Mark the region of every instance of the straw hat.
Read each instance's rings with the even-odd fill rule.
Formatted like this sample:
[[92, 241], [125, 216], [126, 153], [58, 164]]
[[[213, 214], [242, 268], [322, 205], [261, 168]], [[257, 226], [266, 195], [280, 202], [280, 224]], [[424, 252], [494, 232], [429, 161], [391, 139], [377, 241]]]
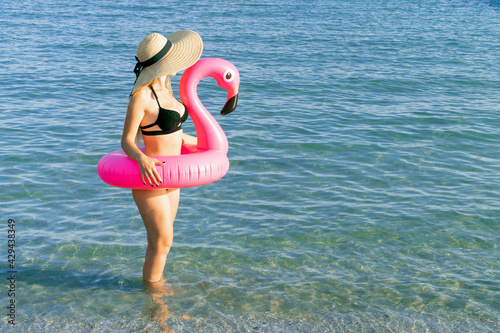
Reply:
[[203, 43], [201, 38], [196, 32], [188, 30], [183, 30], [172, 33], [166, 37], [158, 33], [153, 33], [147, 36], [139, 43], [136, 53], [137, 64], [134, 70], [136, 74], [136, 81], [132, 90], [132, 94], [139, 88], [153, 79], [166, 75], [172, 74], [185, 69], [191, 66], [200, 58], [203, 47]]

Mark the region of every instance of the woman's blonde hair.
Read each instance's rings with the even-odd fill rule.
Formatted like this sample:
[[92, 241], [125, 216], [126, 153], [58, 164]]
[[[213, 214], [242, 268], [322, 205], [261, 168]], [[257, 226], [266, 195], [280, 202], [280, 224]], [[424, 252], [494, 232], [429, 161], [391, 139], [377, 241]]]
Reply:
[[[161, 78], [155, 78], [142, 86], [138, 89], [131, 95], [133, 95], [143, 88], [148, 87], [158, 82], [160, 82]], [[171, 86], [171, 82], [168, 75], [166, 78], [165, 85], [168, 90], [173, 97], [173, 91]], [[138, 128], [135, 139], [135, 144], [139, 144], [142, 138], [142, 136], [140, 128]]]

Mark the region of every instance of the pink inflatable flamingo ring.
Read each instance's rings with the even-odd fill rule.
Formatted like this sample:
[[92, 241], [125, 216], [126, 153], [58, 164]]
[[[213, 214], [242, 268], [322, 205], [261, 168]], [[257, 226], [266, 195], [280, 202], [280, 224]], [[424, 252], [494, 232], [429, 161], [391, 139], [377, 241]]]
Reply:
[[[196, 91], [199, 82], [206, 77], [211, 77], [215, 79], [220, 87], [226, 89], [228, 96], [221, 113], [225, 116], [236, 109], [240, 79], [239, 73], [235, 66], [226, 60], [218, 58], [205, 58], [199, 60], [184, 72], [180, 80], [179, 91], [181, 99], [194, 123], [197, 135], [197, 145], [183, 145], [179, 156], [152, 156], [155, 158], [166, 163], [155, 166], [163, 181], [158, 188], [179, 188], [203, 185], [214, 182], [222, 178], [227, 172], [229, 168], [229, 161], [227, 156], [228, 148], [227, 138], [221, 127], [201, 102]], [[97, 167], [97, 171], [101, 179], [109, 185], [123, 188], [136, 189], [152, 189], [149, 184], [143, 184], [137, 162], [129, 158], [123, 150], [117, 150], [107, 154], [100, 159]]]

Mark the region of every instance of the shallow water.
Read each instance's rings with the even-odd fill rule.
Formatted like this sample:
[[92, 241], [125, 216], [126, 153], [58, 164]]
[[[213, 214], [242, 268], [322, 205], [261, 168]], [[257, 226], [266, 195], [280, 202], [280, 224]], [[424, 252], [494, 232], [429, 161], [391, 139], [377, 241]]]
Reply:
[[[155, 3], [92, 1], [8, 1], [0, 15], [2, 59], [0, 149], [2, 227], [0, 245], [7, 258], [8, 219], [16, 220], [16, 328], [25, 331], [159, 332], [164, 321], [171, 330], [192, 332], [500, 332], [499, 161], [500, 3], [496, 1], [258, 1], [251, 3], [212, 1]], [[107, 152], [118, 149], [125, 111], [133, 81], [135, 46], [152, 30], [166, 34], [179, 29], [196, 29], [205, 40], [203, 57], [221, 57], [235, 63], [242, 77], [238, 109], [227, 117], [215, 116], [229, 138], [231, 170], [220, 182], [182, 190], [173, 246], [165, 269], [166, 285], [157, 292], [143, 287], [141, 276], [146, 243], [145, 230], [129, 191], [111, 187], [101, 182], [96, 172], [97, 161]], [[198, 90], [204, 104], [215, 114], [224, 104], [225, 94], [212, 80], [203, 81]], [[9, 305], [7, 282], [0, 295], [0, 305]], [[7, 259], [0, 263], [2, 279], [9, 277]], [[2, 317], [0, 331], [11, 331], [6, 315]], [[184, 130], [194, 135], [194, 127], [188, 123]]]

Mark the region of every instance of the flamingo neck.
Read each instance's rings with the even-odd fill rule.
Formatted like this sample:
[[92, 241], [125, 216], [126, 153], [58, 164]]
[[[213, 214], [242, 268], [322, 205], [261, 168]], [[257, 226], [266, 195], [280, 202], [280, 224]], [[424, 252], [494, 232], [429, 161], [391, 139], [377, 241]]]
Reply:
[[228, 149], [228, 144], [226, 136], [220, 126], [214, 118], [208, 111], [201, 102], [197, 93], [197, 87], [202, 78], [209, 76], [201, 72], [198, 76], [196, 73], [188, 73], [196, 75], [187, 75], [185, 80], [183, 80], [186, 73], [184, 73], [180, 83], [179, 91], [182, 101], [186, 107], [195, 125], [197, 136], [197, 143], [198, 149], [209, 150], [218, 150], [227, 153]]

